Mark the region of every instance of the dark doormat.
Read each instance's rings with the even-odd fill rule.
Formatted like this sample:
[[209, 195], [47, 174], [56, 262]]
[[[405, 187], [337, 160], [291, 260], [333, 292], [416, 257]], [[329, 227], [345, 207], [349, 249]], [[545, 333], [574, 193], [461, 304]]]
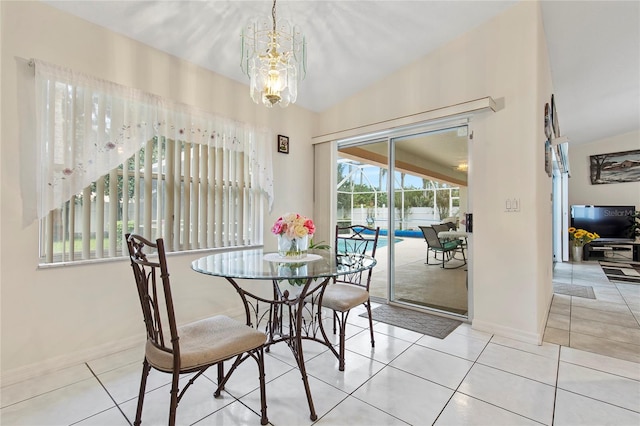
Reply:
[[619, 260], [618, 261], [612, 260], [600, 261], [600, 264], [609, 281], [614, 282], [619, 282], [635, 284], [640, 284], [640, 262], [636, 262]]
[[589, 286], [576, 285], [570, 284], [561, 284], [555, 283], [553, 287], [553, 291], [554, 293], [567, 295], [591, 299], [595, 299], [595, 295], [593, 289], [593, 287]]
[[[372, 314], [373, 320], [382, 322], [441, 339], [443, 339], [459, 326], [463, 322], [413, 310], [387, 305], [383, 305], [372, 309]], [[368, 317], [366, 312], [360, 315], [362, 317]]]

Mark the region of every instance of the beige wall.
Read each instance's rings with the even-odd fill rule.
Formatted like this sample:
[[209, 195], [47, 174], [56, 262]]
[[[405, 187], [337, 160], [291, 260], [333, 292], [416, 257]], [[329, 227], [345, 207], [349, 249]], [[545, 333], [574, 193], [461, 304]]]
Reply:
[[[536, 2], [522, 2], [486, 24], [479, 27], [322, 114], [317, 134], [327, 134], [490, 96], [504, 107], [497, 112], [473, 121], [474, 137], [471, 153], [469, 199], [474, 217], [472, 244], [473, 327], [529, 341], [541, 341], [552, 290], [551, 278], [551, 180], [544, 172], [543, 110], [552, 93], [550, 74], [539, 7]], [[520, 198], [522, 210], [518, 213], [505, 213], [506, 198]]]
[[634, 150], [640, 150], [640, 131], [628, 133], [614, 136], [590, 143], [569, 144], [569, 160], [571, 175], [569, 182], [569, 205], [577, 204], [594, 205], [636, 205], [636, 210], [640, 210], [640, 182], [633, 182], [598, 185], [590, 184], [589, 156], [601, 154]]
[[[313, 212], [313, 175], [307, 172], [312, 167], [311, 124], [316, 119], [314, 114], [296, 106], [270, 110], [252, 103], [247, 86], [227, 79], [40, 3], [3, 1], [0, 5], [1, 21], [1, 59], [2, 121], [0, 147], [1, 204], [0, 211], [0, 258], [2, 362], [3, 379], [29, 374], [29, 366], [59, 368], [66, 364], [82, 361], [102, 350], [111, 350], [141, 337], [144, 331], [130, 267], [125, 260], [90, 265], [38, 269], [38, 223], [23, 224], [21, 184], [20, 175], [29, 176], [35, 167], [33, 155], [23, 159], [23, 153], [29, 153], [29, 141], [22, 147], [19, 133], [17, 107], [18, 99], [26, 94], [16, 86], [34, 72], [25, 65], [28, 59], [37, 58], [152, 93], [242, 121], [271, 128], [275, 151], [277, 134], [289, 135], [292, 152], [288, 155], [274, 153], [275, 206], [265, 225], [265, 244], [273, 250], [276, 241], [269, 234], [270, 224], [282, 213], [293, 210], [310, 216]], [[195, 255], [171, 256], [172, 280], [178, 284], [175, 297], [178, 305], [189, 306], [190, 310], [180, 312], [180, 320], [185, 321], [218, 312], [230, 312], [230, 306], [240, 302], [229, 284], [191, 272], [190, 263]]]
[[[26, 58], [39, 58], [244, 121], [270, 127], [274, 134], [285, 134], [291, 137], [291, 155], [274, 154], [275, 205], [266, 227], [282, 212], [293, 211], [311, 215], [329, 191], [313, 192], [311, 136], [328, 133], [490, 96], [502, 106], [498, 112], [473, 121], [475, 135], [471, 154], [469, 200], [474, 216], [474, 232], [471, 242], [474, 327], [530, 341], [540, 341], [551, 295], [551, 182], [544, 172], [542, 111], [552, 92], [539, 6], [534, 2], [521, 2], [498, 17], [319, 116], [294, 106], [281, 110], [267, 110], [250, 102], [247, 87], [36, 2], [0, 2], [2, 62], [0, 68], [2, 103], [0, 153], [1, 200], [0, 215], [0, 266], [3, 380], [29, 374], [28, 367], [53, 368], [87, 359], [103, 349], [113, 350], [113, 345], [133, 343], [143, 332], [129, 267], [125, 260], [89, 266], [37, 269], [38, 224], [22, 225], [20, 176], [35, 165], [22, 160], [17, 115], [18, 83]], [[193, 308], [181, 314], [180, 321], [227, 310], [238, 299], [227, 284], [194, 274], [188, 267], [194, 255], [176, 255], [171, 258], [173, 280], [184, 284], [176, 296], [177, 302]], [[504, 200], [515, 197], [521, 200], [520, 213], [505, 213]], [[267, 248], [274, 244], [266, 234]], [[329, 152], [322, 152], [323, 158], [331, 159]]]

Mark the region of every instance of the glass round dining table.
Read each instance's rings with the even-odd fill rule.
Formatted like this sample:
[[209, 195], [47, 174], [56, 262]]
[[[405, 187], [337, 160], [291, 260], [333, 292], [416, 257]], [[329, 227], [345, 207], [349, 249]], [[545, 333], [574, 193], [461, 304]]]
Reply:
[[[266, 252], [262, 249], [245, 249], [213, 254], [198, 259], [192, 262], [192, 269], [197, 272], [226, 279], [233, 286], [240, 296], [244, 306], [247, 325], [264, 329], [267, 335], [266, 350], [272, 345], [279, 342], [286, 342], [293, 354], [300, 370], [309, 406], [311, 420], [317, 419], [307, 377], [302, 346], [302, 340], [313, 340], [327, 346], [339, 360], [340, 356], [329, 340], [323, 326], [321, 305], [324, 290], [333, 278], [342, 275], [359, 274], [374, 267], [377, 261], [371, 256], [353, 253], [337, 253], [331, 250], [310, 250], [304, 259], [281, 258], [277, 253]], [[243, 280], [263, 280], [271, 283], [268, 291], [256, 291], [256, 286], [242, 286]]]

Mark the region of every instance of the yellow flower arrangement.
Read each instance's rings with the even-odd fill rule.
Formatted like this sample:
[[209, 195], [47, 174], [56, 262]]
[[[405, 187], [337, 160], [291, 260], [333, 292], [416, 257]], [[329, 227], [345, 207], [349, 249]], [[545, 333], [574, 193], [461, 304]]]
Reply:
[[568, 230], [569, 234], [569, 238], [573, 245], [581, 247], [590, 242], [601, 237], [597, 233], [593, 233], [582, 229], [577, 229], [574, 227], [570, 227]]

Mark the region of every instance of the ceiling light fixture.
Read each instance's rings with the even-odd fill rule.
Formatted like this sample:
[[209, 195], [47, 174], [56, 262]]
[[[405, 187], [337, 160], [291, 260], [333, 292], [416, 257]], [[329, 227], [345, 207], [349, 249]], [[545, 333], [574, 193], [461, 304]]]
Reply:
[[466, 163], [460, 163], [456, 168], [456, 170], [466, 172], [468, 169], [468, 164]]
[[296, 101], [298, 81], [303, 79], [306, 74], [306, 39], [297, 26], [292, 26], [287, 20], [276, 20], [276, 0], [273, 3], [271, 21], [267, 18], [254, 18], [243, 29], [241, 36], [241, 70], [250, 78], [250, 94], [255, 103], [264, 105], [269, 108], [277, 104], [283, 108]]

